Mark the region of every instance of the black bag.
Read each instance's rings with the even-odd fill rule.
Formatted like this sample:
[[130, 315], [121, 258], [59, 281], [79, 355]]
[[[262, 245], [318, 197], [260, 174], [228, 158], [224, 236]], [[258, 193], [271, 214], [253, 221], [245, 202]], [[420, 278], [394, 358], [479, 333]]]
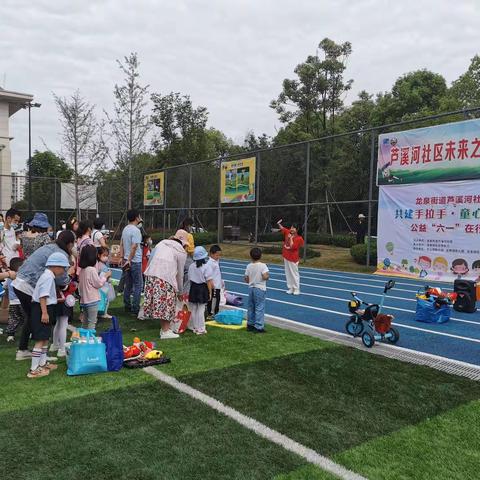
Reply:
[[454, 303], [453, 308], [459, 312], [472, 313], [476, 312], [476, 286], [475, 282], [469, 280], [457, 279], [454, 283], [454, 292], [457, 293], [457, 298]]

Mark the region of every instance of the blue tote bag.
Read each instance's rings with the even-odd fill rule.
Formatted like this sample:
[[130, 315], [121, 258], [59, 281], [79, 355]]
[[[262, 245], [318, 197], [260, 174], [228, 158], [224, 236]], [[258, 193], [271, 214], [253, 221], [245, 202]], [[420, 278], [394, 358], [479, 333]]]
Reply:
[[106, 372], [107, 370], [106, 348], [105, 344], [98, 340], [95, 334], [95, 330], [82, 329], [78, 329], [80, 336], [86, 338], [86, 342], [73, 342], [70, 348], [70, 354], [69, 352], [67, 374], [72, 376], [77, 375]]
[[122, 332], [119, 327], [119, 323], [117, 318], [113, 315], [112, 320], [112, 326], [113, 327], [101, 333], [102, 342], [106, 345], [106, 354], [108, 371], [117, 371], [121, 369], [123, 365], [124, 356], [123, 351], [123, 339]]

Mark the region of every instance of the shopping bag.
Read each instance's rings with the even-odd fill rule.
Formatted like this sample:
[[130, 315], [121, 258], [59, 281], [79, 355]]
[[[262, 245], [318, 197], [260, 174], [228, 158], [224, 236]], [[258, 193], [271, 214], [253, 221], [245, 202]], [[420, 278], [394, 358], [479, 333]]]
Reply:
[[122, 367], [124, 358], [123, 349], [123, 339], [122, 332], [119, 327], [119, 323], [117, 317], [113, 316], [112, 319], [112, 328], [109, 329], [101, 333], [102, 342], [106, 345], [106, 355], [108, 371], [119, 371]]
[[176, 333], [180, 334], [185, 332], [187, 328], [191, 315], [191, 313], [186, 304], [183, 304], [182, 308], [178, 311], [176, 317], [177, 321], [179, 324], [177, 330], [176, 328]]
[[80, 336], [79, 340], [72, 342], [69, 350], [67, 375], [73, 376], [86, 374], [107, 372], [106, 345], [99, 340], [95, 335], [95, 330], [79, 329], [78, 331]]
[[451, 309], [449, 305], [445, 305], [437, 306], [435, 300], [433, 296], [427, 299], [417, 298], [417, 303], [416, 307], [415, 320], [420, 322], [429, 323], [443, 323], [447, 322], [450, 318], [451, 313]]
[[220, 323], [227, 325], [241, 325], [243, 320], [244, 315], [243, 311], [239, 310], [224, 310], [215, 315], [215, 322]]
[[106, 290], [103, 287], [99, 289], [100, 299], [98, 307], [98, 314], [100, 315], [104, 315], [108, 307], [108, 299]]

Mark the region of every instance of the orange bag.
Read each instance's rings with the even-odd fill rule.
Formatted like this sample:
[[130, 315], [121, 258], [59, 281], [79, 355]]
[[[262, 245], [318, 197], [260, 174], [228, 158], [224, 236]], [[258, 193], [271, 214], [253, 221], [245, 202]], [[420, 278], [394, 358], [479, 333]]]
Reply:
[[176, 333], [180, 334], [185, 332], [186, 329], [191, 316], [191, 312], [189, 310], [187, 305], [183, 303], [183, 306], [181, 310], [177, 313], [176, 317], [179, 322], [180, 320], [180, 325], [177, 330]]

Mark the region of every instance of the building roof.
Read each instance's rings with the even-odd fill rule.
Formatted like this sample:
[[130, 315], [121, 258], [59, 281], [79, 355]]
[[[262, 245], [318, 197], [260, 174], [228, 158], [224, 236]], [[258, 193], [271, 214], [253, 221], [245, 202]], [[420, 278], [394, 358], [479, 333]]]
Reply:
[[11, 91], [6, 90], [0, 87], [0, 102], [4, 101], [8, 102], [9, 106], [9, 116], [11, 116], [24, 106], [26, 104], [32, 102], [34, 97], [30, 94]]

